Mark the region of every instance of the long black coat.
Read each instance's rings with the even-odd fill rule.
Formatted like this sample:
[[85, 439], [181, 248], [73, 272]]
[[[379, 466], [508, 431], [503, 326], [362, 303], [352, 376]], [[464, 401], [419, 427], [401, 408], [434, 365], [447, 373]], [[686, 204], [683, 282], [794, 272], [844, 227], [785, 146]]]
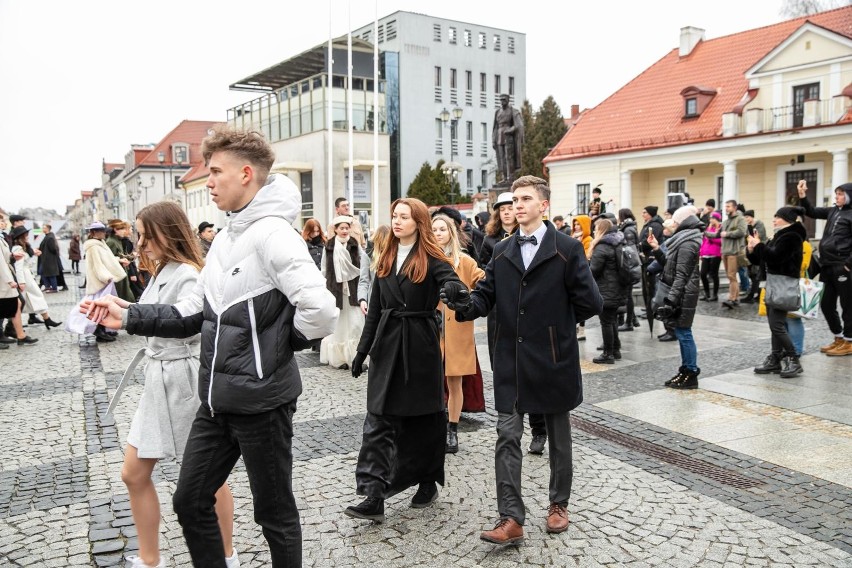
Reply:
[[500, 412], [547, 413], [560, 413], [575, 409], [582, 401], [582, 383], [575, 323], [588, 319], [602, 311], [603, 301], [588, 265], [582, 243], [556, 230], [551, 223], [546, 221], [547, 231], [529, 267], [525, 271], [517, 238], [509, 238], [496, 244], [493, 257], [472, 295], [473, 310], [463, 316], [457, 311], [457, 320], [470, 320], [487, 314], [495, 305], [497, 327], [493, 371], [496, 410]]
[[627, 295], [630, 288], [619, 281], [619, 274], [617, 254], [619, 250], [617, 246], [625, 242], [624, 234], [613, 227], [594, 247], [589, 263], [591, 271], [598, 286], [605, 308], [616, 308], [627, 305]]
[[[428, 272], [423, 282], [414, 284], [401, 270], [382, 278], [376, 277], [372, 289], [368, 312], [357, 351], [370, 354], [371, 360], [368, 373], [367, 398], [367, 410], [375, 415], [415, 416], [441, 412], [444, 406], [443, 367], [436, 313], [441, 287], [448, 281], [460, 282], [452, 266], [447, 262], [430, 257]], [[417, 250], [419, 243], [412, 248], [404, 268]]]
[[803, 225], [797, 222], [777, 231], [772, 239], [767, 242], [762, 242], [755, 246], [752, 252], [746, 254], [752, 265], [760, 266], [760, 280], [764, 280], [766, 272], [796, 278], [800, 278], [803, 252], [803, 242], [807, 237], [807, 233]]
[[60, 270], [59, 248], [54, 233], [51, 232], [44, 236], [38, 248], [43, 252], [39, 258], [40, 275], [44, 277], [50, 277], [57, 276], [61, 273]]
[[657, 250], [655, 257], [665, 265], [661, 277], [671, 288], [667, 298], [670, 304], [679, 308], [673, 317], [665, 322], [670, 327], [691, 328], [697, 307], [700, 288], [699, 271], [699, 252], [703, 237], [704, 226], [696, 216], [690, 216], [681, 223], [675, 233], [666, 240], [664, 256]]

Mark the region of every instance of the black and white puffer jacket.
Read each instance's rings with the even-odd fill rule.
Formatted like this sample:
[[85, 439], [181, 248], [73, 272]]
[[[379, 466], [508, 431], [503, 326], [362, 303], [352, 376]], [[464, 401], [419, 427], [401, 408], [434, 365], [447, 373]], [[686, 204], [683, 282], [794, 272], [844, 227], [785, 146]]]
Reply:
[[225, 229], [214, 239], [193, 295], [174, 305], [131, 305], [127, 315], [126, 330], [132, 334], [163, 337], [186, 337], [201, 332], [201, 353], [199, 375], [199, 393], [203, 406], [212, 413], [255, 414], [271, 410], [298, 397], [302, 390], [300, 374], [293, 356], [294, 349], [306, 348], [310, 341], [333, 334], [339, 311], [302, 238], [290, 225], [301, 209], [301, 196], [294, 183], [281, 174], [272, 174], [250, 204], [232, 216]]

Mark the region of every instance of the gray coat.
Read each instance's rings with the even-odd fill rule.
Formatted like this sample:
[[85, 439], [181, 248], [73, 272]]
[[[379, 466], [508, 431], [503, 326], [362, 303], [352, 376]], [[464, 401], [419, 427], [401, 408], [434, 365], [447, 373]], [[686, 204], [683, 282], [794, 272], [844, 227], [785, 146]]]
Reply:
[[740, 211], [735, 211], [733, 215], [728, 216], [723, 222], [722, 227], [722, 232], [726, 232], [726, 236], [722, 237], [722, 255], [736, 255], [745, 249], [745, 238], [747, 234], [747, 224], [745, 219]]

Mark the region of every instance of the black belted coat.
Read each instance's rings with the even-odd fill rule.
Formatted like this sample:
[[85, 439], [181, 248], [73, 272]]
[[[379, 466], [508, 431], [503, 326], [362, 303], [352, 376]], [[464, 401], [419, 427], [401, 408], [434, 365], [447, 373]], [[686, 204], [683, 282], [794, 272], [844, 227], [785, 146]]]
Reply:
[[586, 259], [583, 244], [558, 230], [546, 220], [547, 230], [537, 252], [525, 270], [517, 238], [511, 237], [496, 244], [492, 259], [471, 297], [473, 308], [467, 313], [456, 312], [456, 320], [469, 320], [486, 315], [496, 305], [496, 342], [493, 365], [493, 377], [496, 409], [500, 412], [509, 413], [516, 409], [520, 412], [543, 414], [568, 412], [582, 403], [582, 382], [575, 324], [602, 312], [603, 300]]
[[[367, 391], [367, 411], [375, 415], [416, 416], [442, 412], [444, 391], [441, 348], [436, 310], [442, 285], [448, 281], [461, 282], [449, 262], [430, 257], [427, 276], [422, 283], [414, 283], [395, 268], [390, 276], [375, 279], [369, 304], [369, 309], [357, 351], [370, 354]], [[419, 242], [412, 249], [403, 266], [404, 268], [416, 252]]]

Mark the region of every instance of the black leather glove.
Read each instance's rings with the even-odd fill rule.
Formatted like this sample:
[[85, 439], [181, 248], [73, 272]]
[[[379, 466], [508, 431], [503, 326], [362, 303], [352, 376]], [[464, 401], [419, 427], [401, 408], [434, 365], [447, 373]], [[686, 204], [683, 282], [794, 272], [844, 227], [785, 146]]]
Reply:
[[453, 281], [449, 281], [444, 284], [438, 297], [450, 308], [455, 311], [463, 310], [470, 305], [470, 295], [468, 290], [461, 282]]
[[680, 308], [674, 305], [667, 297], [664, 301], [664, 305], [658, 308], [655, 313], [655, 319], [661, 320], [665, 320], [677, 317], [680, 311]]
[[352, 362], [351, 367], [352, 376], [356, 378], [362, 374], [363, 370], [363, 364], [367, 356], [367, 353], [357, 352]]

